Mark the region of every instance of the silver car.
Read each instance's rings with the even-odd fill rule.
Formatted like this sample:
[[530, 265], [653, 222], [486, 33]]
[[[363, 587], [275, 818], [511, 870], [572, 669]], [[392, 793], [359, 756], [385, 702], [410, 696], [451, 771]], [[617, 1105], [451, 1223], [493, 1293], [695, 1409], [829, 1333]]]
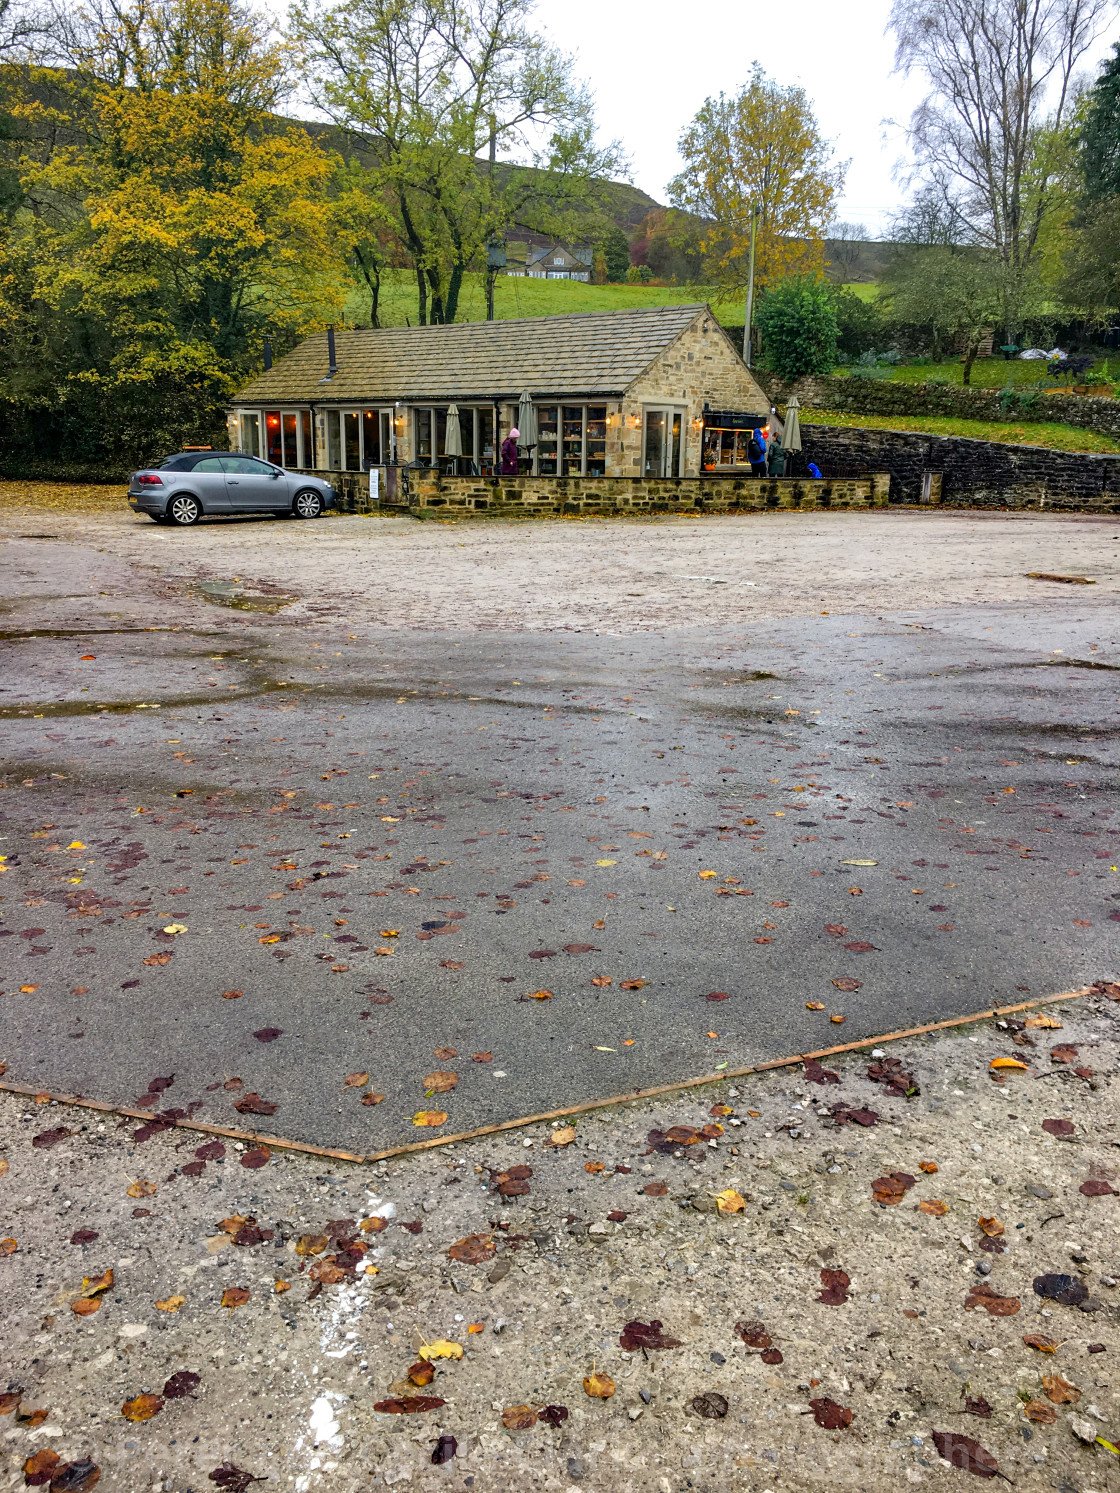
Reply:
[[190, 450], [172, 456], [157, 465], [131, 473], [128, 498], [133, 511], [149, 514], [158, 524], [192, 525], [205, 515], [269, 513], [306, 519], [316, 518], [336, 503], [335, 488], [325, 479], [289, 471], [249, 455]]

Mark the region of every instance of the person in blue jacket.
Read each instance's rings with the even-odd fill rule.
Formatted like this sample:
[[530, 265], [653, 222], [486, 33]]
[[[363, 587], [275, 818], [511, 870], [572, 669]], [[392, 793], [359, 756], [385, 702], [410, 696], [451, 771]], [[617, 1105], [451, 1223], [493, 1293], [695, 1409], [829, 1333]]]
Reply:
[[767, 439], [761, 427], [756, 427], [753, 431], [748, 446], [748, 451], [753, 477], [760, 478], [766, 476], [767, 456]]

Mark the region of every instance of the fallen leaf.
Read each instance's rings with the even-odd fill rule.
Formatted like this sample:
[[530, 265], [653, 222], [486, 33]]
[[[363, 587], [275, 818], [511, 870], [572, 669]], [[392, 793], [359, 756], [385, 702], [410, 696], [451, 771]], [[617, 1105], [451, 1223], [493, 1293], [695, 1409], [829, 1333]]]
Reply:
[[138, 1180], [130, 1185], [126, 1190], [127, 1196], [135, 1199], [147, 1197], [154, 1195], [157, 1189], [155, 1184], [145, 1180]]
[[368, 1091], [362, 1095], [361, 1102], [364, 1106], [374, 1106], [380, 1104], [385, 1098], [384, 1094], [371, 1091]]
[[633, 1352], [642, 1349], [668, 1349], [681, 1346], [680, 1340], [665, 1336], [662, 1331], [663, 1324], [658, 1320], [653, 1320], [647, 1324], [637, 1320], [626, 1323], [618, 1341], [623, 1350]]
[[375, 1403], [373, 1409], [381, 1413], [400, 1414], [420, 1413], [440, 1408], [446, 1403], [439, 1397], [405, 1396], [400, 1398], [389, 1399]]
[[424, 1388], [434, 1380], [435, 1370], [430, 1362], [419, 1361], [410, 1366], [407, 1372], [407, 1378], [414, 1386]]
[[584, 1168], [586, 1173], [593, 1174], [598, 1174], [603, 1172], [605, 1168], [603, 1163], [598, 1161], [594, 1161], [586, 1163]]
[[552, 991], [545, 989], [541, 989], [530, 993], [525, 997], [528, 999], [544, 1001], [554, 999]]
[[835, 1430], [847, 1428], [852, 1423], [853, 1413], [851, 1409], [843, 1407], [829, 1397], [810, 1399], [809, 1403], [816, 1425], [828, 1430]]
[[[440, 967], [451, 970], [457, 971], [466, 968], [465, 962], [456, 960], [444, 960], [440, 962]], [[453, 1437], [442, 1438], [443, 1439], [454, 1441]]]
[[164, 1385], [162, 1393], [165, 1399], [192, 1397], [201, 1382], [201, 1375], [188, 1370], [179, 1370], [170, 1376]]
[[242, 1154], [240, 1160], [241, 1166], [250, 1169], [256, 1169], [265, 1166], [270, 1159], [271, 1153], [268, 1147], [262, 1144], [251, 1148]]
[[419, 1111], [414, 1116], [412, 1122], [414, 1126], [425, 1127], [439, 1127], [446, 1123], [448, 1116], [446, 1112], [436, 1111]]
[[668, 1191], [668, 1187], [666, 1183], [662, 1181], [656, 1181], [646, 1184], [641, 1190], [642, 1193], [649, 1196], [662, 1197], [667, 1195]]
[[344, 1086], [360, 1088], [365, 1086], [369, 1080], [369, 1076], [368, 1072], [359, 1072], [349, 1074], [344, 1081]]
[[965, 1310], [972, 1310], [980, 1306], [993, 1316], [1009, 1316], [1019, 1313], [1022, 1304], [1018, 1298], [998, 1295], [985, 1281], [971, 1286], [964, 1302]]
[[995, 1477], [999, 1472], [997, 1459], [974, 1439], [955, 1433], [933, 1430], [932, 1438], [940, 1456], [958, 1470], [964, 1470], [985, 1478]]
[[1042, 1384], [1048, 1399], [1054, 1404], [1075, 1404], [1082, 1398], [1082, 1392], [1059, 1374], [1042, 1376]]
[[133, 1422], [141, 1423], [149, 1420], [161, 1411], [165, 1402], [162, 1396], [149, 1393], [142, 1393], [122, 1406], [121, 1413], [125, 1418]]
[[1068, 1138], [1074, 1134], [1075, 1128], [1073, 1121], [1062, 1118], [1049, 1118], [1042, 1121], [1042, 1129], [1048, 1133], [1058, 1138]]
[[848, 1289], [850, 1285], [850, 1278], [842, 1269], [825, 1268], [820, 1271], [820, 1279], [824, 1289], [815, 1299], [822, 1304], [835, 1305], [847, 1304], [848, 1298]]
[[496, 1255], [497, 1249], [492, 1236], [484, 1234], [475, 1234], [461, 1238], [450, 1246], [447, 1251], [449, 1257], [462, 1263], [471, 1264], [480, 1264], [488, 1261]]
[[170, 951], [164, 951], [146, 957], [142, 960], [142, 964], [149, 967], [158, 966], [164, 966], [170, 962], [172, 955]]
[[250, 1483], [264, 1481], [264, 1478], [258, 1478], [228, 1462], [224, 1462], [209, 1474], [208, 1480], [214, 1482], [228, 1493], [247, 1493]]
[[1004, 1070], [1027, 1071], [1029, 1066], [1022, 1061], [1012, 1057], [1002, 1056], [991, 1060], [989, 1067], [994, 1070]]
[[238, 1112], [269, 1116], [277, 1112], [278, 1104], [262, 1100], [259, 1094], [252, 1092], [245, 1095], [239, 1100], [234, 1102], [234, 1107]]
[[1023, 1335], [1022, 1340], [1024, 1344], [1035, 1349], [1040, 1352], [1049, 1353], [1055, 1353], [1059, 1344], [1051, 1338], [1037, 1334]]
[[1033, 1282], [1033, 1290], [1037, 1295], [1071, 1306], [1077, 1306], [1088, 1297], [1088, 1290], [1081, 1278], [1059, 1273], [1051, 1273], [1036, 1277]]
[[155, 1303], [157, 1309], [167, 1313], [176, 1313], [186, 1301], [185, 1295], [173, 1295], [163, 1300], [157, 1300]]
[[283, 1294], [291, 1290], [291, 1284], [288, 1280], [278, 1279], [274, 1282], [274, 1294]]
[[607, 1399], [613, 1396], [615, 1392], [615, 1383], [606, 1373], [596, 1372], [583, 1379], [583, 1387], [586, 1394], [590, 1397], [602, 1399]]
[[83, 1317], [95, 1314], [100, 1308], [101, 1300], [82, 1297], [74, 1301], [71, 1305], [71, 1310], [76, 1316]]
[[564, 1147], [572, 1143], [576, 1137], [576, 1129], [572, 1125], [553, 1130], [544, 1144], [554, 1147]]
[[834, 977], [831, 982], [837, 989], [843, 992], [852, 992], [862, 988], [862, 981], [849, 977]]
[[890, 1206], [900, 1202], [908, 1189], [915, 1185], [916, 1179], [908, 1173], [894, 1172], [888, 1175], [877, 1178], [872, 1182], [874, 1200], [883, 1205]]
[[228, 990], [223, 992], [222, 993], [222, 999], [234, 999], [241, 998], [244, 992], [240, 990]]
[[328, 1237], [324, 1234], [317, 1235], [303, 1235], [297, 1240], [295, 1248], [296, 1255], [304, 1257], [316, 1256], [325, 1252], [329, 1243]]
[[1032, 1399], [1023, 1404], [1023, 1414], [1026, 1419], [1035, 1423], [1051, 1425], [1057, 1422], [1057, 1413], [1052, 1406], [1043, 1401]]
[[772, 1346], [772, 1339], [761, 1321], [754, 1320], [750, 1321], [740, 1321], [735, 1324], [734, 1330], [748, 1347], [758, 1350], [769, 1350]]
[[806, 1009], [817, 1011], [822, 1011], [826, 1009], [826, 1007], [824, 1003], [817, 1001], [811, 1001], [806, 1003]]
[[556, 1429], [569, 1418], [569, 1409], [562, 1405], [548, 1404], [538, 1412], [538, 1420]]
[[56, 1468], [50, 1480], [51, 1493], [87, 1493], [95, 1487], [100, 1479], [100, 1467], [87, 1459], [83, 1459], [60, 1465]]
[[432, 1452], [431, 1461], [434, 1465], [442, 1465], [453, 1459], [457, 1451], [458, 1445], [456, 1438], [448, 1432], [440, 1436]]
[[963, 1413], [971, 1414], [979, 1418], [990, 1418], [992, 1414], [992, 1407], [984, 1398], [964, 1397]]
[[1080, 1184], [1079, 1192], [1086, 1196], [1095, 1196], [1116, 1195], [1110, 1183], [1102, 1179], [1091, 1178]]
[[1047, 1029], [1062, 1029], [1062, 1021], [1046, 1013], [1027, 1015], [1024, 1024], [1026, 1028]]
[[745, 1202], [741, 1195], [734, 1189], [728, 1188], [715, 1195], [718, 1212], [725, 1214], [733, 1214], [742, 1212], [745, 1208]]
[[43, 1448], [22, 1463], [26, 1486], [40, 1486], [49, 1483], [60, 1462], [59, 1453]]
[[232, 1310], [248, 1302], [251, 1293], [247, 1288], [232, 1286], [224, 1290], [221, 1300], [221, 1305]]
[[32, 1147], [44, 1149], [50, 1148], [69, 1137], [73, 1133], [63, 1127], [58, 1127], [36, 1134], [32, 1140]]
[[939, 1217], [944, 1216], [950, 1211], [944, 1201], [937, 1199], [922, 1200], [917, 1206], [923, 1214]]
[[388, 1221], [383, 1217], [374, 1215], [366, 1218], [362, 1220], [359, 1226], [362, 1232], [371, 1232], [378, 1233], [384, 1231], [388, 1226]]
[[507, 1408], [502, 1413], [501, 1418], [503, 1426], [509, 1430], [528, 1430], [533, 1428], [537, 1422], [537, 1413], [527, 1405], [519, 1405]]
[[688, 1412], [700, 1418], [709, 1419], [722, 1419], [727, 1415], [729, 1407], [727, 1399], [716, 1391], [709, 1391], [693, 1398], [688, 1405]]
[[764, 1351], [760, 1354], [760, 1361], [769, 1365], [780, 1365], [784, 1360], [783, 1354], [777, 1348], [771, 1348]]
[[572, 955], [577, 955], [595, 951], [598, 951], [597, 947], [586, 943], [573, 943], [564, 946], [564, 951]]
[[599, 988], [604, 988], [608, 987], [613, 983], [610, 976], [600, 975], [592, 978], [590, 982], [592, 986]]
[[869, 942], [857, 940], [851, 942], [845, 943], [844, 947], [854, 953], [863, 953], [877, 950], [876, 946]]
[[830, 1021], [837, 1024], [843, 1024], [846, 1020], [846, 1016], [842, 1014], [834, 1014], [830, 1016]]
[[986, 1218], [981, 1216], [978, 1220], [978, 1227], [989, 1239], [1004, 1235], [1005, 1229], [1003, 1223], [994, 1217]]
[[620, 989], [629, 991], [632, 990], [639, 990], [645, 987], [649, 982], [642, 979], [625, 980], [620, 982]]
[[98, 1277], [84, 1277], [82, 1285], [82, 1297], [93, 1298], [110, 1289], [115, 1283], [114, 1270], [110, 1267]]
[[418, 1351], [418, 1358], [429, 1362], [433, 1359], [443, 1359], [462, 1360], [464, 1348], [460, 1344], [446, 1340], [437, 1340], [432, 1343], [421, 1346]]
[[938, 1173], [939, 1168], [937, 1163], [930, 1161], [919, 1162], [919, 1170], [930, 1175]]

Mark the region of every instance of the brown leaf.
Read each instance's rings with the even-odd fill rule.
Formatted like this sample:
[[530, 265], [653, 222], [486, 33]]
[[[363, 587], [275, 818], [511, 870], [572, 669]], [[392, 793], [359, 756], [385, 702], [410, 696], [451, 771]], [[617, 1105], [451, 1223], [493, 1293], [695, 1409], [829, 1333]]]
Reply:
[[649, 982], [642, 979], [629, 979], [620, 982], [620, 989], [625, 990], [639, 990], [645, 987]]
[[564, 951], [572, 955], [584, 954], [590, 952], [598, 951], [596, 946], [584, 943], [574, 943], [564, 946]]
[[1115, 1191], [1109, 1183], [1103, 1179], [1091, 1178], [1080, 1184], [1079, 1192], [1086, 1196], [1096, 1196], [1115, 1195]]
[[845, 944], [844, 947], [854, 953], [861, 953], [874, 951], [877, 947], [868, 941], [853, 941]]
[[654, 1181], [647, 1184], [641, 1189], [642, 1193], [648, 1196], [661, 1197], [666, 1196], [668, 1192], [668, 1185], [662, 1181]]
[[138, 1423], [148, 1421], [161, 1411], [164, 1404], [163, 1396], [147, 1393], [142, 1393], [122, 1406], [121, 1414], [128, 1420]]
[[60, 1461], [59, 1453], [43, 1448], [25, 1461], [23, 1465], [26, 1486], [40, 1486], [49, 1483]]
[[172, 1314], [177, 1312], [186, 1301], [186, 1296], [178, 1294], [155, 1302], [156, 1308], [166, 1313]]
[[963, 1413], [971, 1414], [979, 1418], [990, 1418], [992, 1414], [992, 1406], [984, 1399], [965, 1396], [964, 1400]]
[[998, 1463], [995, 1457], [973, 1439], [956, 1433], [933, 1430], [932, 1438], [940, 1456], [958, 1470], [964, 1470], [985, 1478], [998, 1476]]
[[388, 1222], [385, 1218], [377, 1216], [371, 1216], [362, 1220], [359, 1226], [363, 1232], [371, 1232], [378, 1233], [384, 1231], [388, 1226]]
[[407, 1377], [410, 1382], [417, 1387], [425, 1387], [432, 1382], [435, 1374], [434, 1366], [430, 1362], [418, 1361], [407, 1370]]
[[374, 1404], [374, 1410], [382, 1413], [397, 1414], [413, 1414], [441, 1408], [446, 1402], [440, 1397], [411, 1396], [388, 1399]]
[[264, 1481], [265, 1479], [256, 1477], [227, 1461], [223, 1463], [209, 1474], [208, 1480], [216, 1484], [227, 1493], [246, 1493], [251, 1483]]
[[172, 1374], [166, 1382], [162, 1392], [165, 1399], [193, 1397], [195, 1391], [201, 1383], [201, 1376], [189, 1370], [179, 1370]]
[[1050, 1055], [1053, 1062], [1065, 1064], [1071, 1063], [1078, 1055], [1078, 1048], [1068, 1043], [1062, 1043], [1051, 1049]]
[[850, 1285], [850, 1277], [841, 1269], [824, 1268], [820, 1273], [820, 1279], [824, 1289], [815, 1299], [822, 1304], [835, 1305], [847, 1304], [848, 1298], [848, 1289]]
[[596, 1372], [583, 1379], [583, 1387], [586, 1394], [590, 1397], [602, 1399], [607, 1399], [613, 1396], [615, 1392], [615, 1383], [606, 1373]]
[[137, 1199], [152, 1196], [158, 1191], [154, 1183], [144, 1180], [138, 1180], [130, 1185], [126, 1190], [127, 1196]]
[[1033, 1289], [1036, 1294], [1069, 1306], [1077, 1306], [1088, 1297], [1088, 1290], [1083, 1281], [1077, 1277], [1060, 1273], [1050, 1273], [1034, 1278]]
[[1024, 1344], [1041, 1352], [1050, 1353], [1056, 1352], [1059, 1344], [1051, 1338], [1037, 1334], [1023, 1335], [1022, 1340]]
[[167, 964], [171, 961], [172, 955], [171, 951], [163, 951], [144, 958], [141, 963], [145, 966], [163, 966]]
[[415, 1113], [412, 1122], [414, 1126], [425, 1127], [439, 1127], [446, 1123], [448, 1116], [446, 1112], [425, 1110]]
[[83, 1277], [82, 1296], [89, 1298], [97, 1296], [111, 1288], [115, 1282], [114, 1270], [110, 1267], [98, 1277]]
[[277, 1112], [278, 1104], [262, 1100], [259, 1094], [252, 1092], [245, 1095], [233, 1104], [237, 1112], [268, 1116]]
[[1059, 1374], [1042, 1376], [1042, 1384], [1048, 1399], [1054, 1404], [1076, 1404], [1082, 1396], [1082, 1392]]
[[662, 1331], [663, 1324], [658, 1320], [653, 1320], [647, 1324], [635, 1320], [625, 1324], [619, 1340], [621, 1348], [625, 1351], [635, 1352], [641, 1349], [668, 1349], [681, 1346], [680, 1340], [665, 1336]]
[[265, 1166], [270, 1159], [271, 1153], [268, 1147], [262, 1144], [253, 1147], [241, 1154], [240, 1163], [244, 1168], [255, 1169]]
[[992, 1290], [986, 1282], [980, 1282], [970, 1287], [969, 1292], [964, 1303], [965, 1310], [972, 1310], [980, 1306], [993, 1316], [1010, 1316], [1018, 1313], [1022, 1307], [1019, 1298], [1002, 1296]]
[[426, 1093], [445, 1093], [454, 1090], [458, 1083], [458, 1074], [450, 1071], [436, 1071], [429, 1074], [423, 1079], [422, 1086]]
[[488, 1261], [496, 1255], [497, 1249], [491, 1235], [483, 1234], [476, 1234], [463, 1237], [451, 1245], [447, 1251], [449, 1257], [462, 1263], [471, 1264], [480, 1264]]
[[74, 1301], [71, 1305], [72, 1312], [79, 1317], [94, 1315], [100, 1308], [101, 1300], [82, 1297]]
[[927, 1215], [940, 1217], [946, 1215], [949, 1210], [944, 1201], [938, 1199], [922, 1200], [917, 1206], [922, 1213]]
[[760, 1361], [769, 1365], [780, 1365], [784, 1360], [783, 1354], [777, 1348], [771, 1348], [763, 1351], [760, 1355]]
[[1057, 1422], [1057, 1413], [1052, 1406], [1043, 1401], [1037, 1400], [1029, 1400], [1023, 1406], [1023, 1414], [1027, 1420], [1037, 1423], [1051, 1425]]
[[442, 1046], [433, 1050], [433, 1055], [440, 1061], [447, 1061], [453, 1059], [458, 1056], [458, 1050], [452, 1047]]
[[511, 1430], [528, 1430], [533, 1428], [537, 1422], [537, 1413], [527, 1405], [516, 1405], [503, 1410], [501, 1417], [502, 1423], [505, 1428]]
[[1068, 1138], [1074, 1134], [1075, 1127], [1072, 1121], [1062, 1118], [1049, 1118], [1042, 1121], [1042, 1129], [1057, 1138]]
[[844, 992], [854, 992], [862, 987], [862, 981], [854, 978], [841, 976], [833, 978], [831, 982], [838, 990]]
[[555, 1148], [562, 1148], [572, 1143], [576, 1137], [576, 1130], [574, 1126], [565, 1126], [552, 1131], [543, 1144]]
[[585, 1164], [585, 1172], [592, 1174], [597, 1174], [601, 1173], [605, 1170], [603, 1162], [593, 1161]]
[[915, 1184], [916, 1179], [908, 1173], [895, 1172], [875, 1179], [872, 1183], [874, 1201], [889, 1206], [899, 1203], [907, 1190]]
[[815, 1423], [822, 1428], [833, 1431], [846, 1428], [851, 1424], [853, 1417], [852, 1410], [842, 1406], [828, 1397], [822, 1397], [809, 1400]]
[[569, 1411], [567, 1407], [562, 1405], [548, 1404], [538, 1414], [538, 1420], [556, 1429], [569, 1418]]
[[806, 1059], [804, 1063], [804, 1073], [806, 1080], [821, 1085], [840, 1083], [840, 1077], [837, 1072], [824, 1069], [818, 1060], [812, 1059]]
[[347, 1278], [348, 1272], [337, 1264], [333, 1258], [315, 1262], [309, 1273], [312, 1281], [327, 1285], [340, 1283]]
[[100, 1467], [86, 1459], [76, 1461], [63, 1464], [56, 1469], [50, 1481], [51, 1493], [87, 1493], [95, 1487], [100, 1479]]
[[736, 1322], [734, 1330], [748, 1347], [758, 1350], [769, 1350], [772, 1346], [772, 1339], [761, 1321], [754, 1320]]
[[35, 1135], [32, 1140], [32, 1147], [44, 1149], [50, 1148], [69, 1137], [73, 1133], [64, 1127], [56, 1127]]
[[344, 1081], [344, 1086], [360, 1088], [365, 1086], [369, 1080], [369, 1072], [356, 1072], [348, 1075]]
[[599, 975], [592, 978], [590, 982], [592, 986], [602, 988], [609, 987], [612, 983], [611, 977], [603, 975]]
[[221, 1305], [232, 1310], [241, 1305], [247, 1303], [250, 1298], [250, 1289], [234, 1286], [230, 1286], [224, 1290], [221, 1300]]
[[722, 1419], [727, 1415], [729, 1407], [727, 1399], [716, 1391], [709, 1391], [692, 1398], [687, 1408], [687, 1412], [704, 1419]]
[[384, 1094], [368, 1091], [362, 1095], [361, 1102], [364, 1106], [371, 1107], [382, 1103], [385, 1097]]
[[318, 1235], [302, 1235], [297, 1241], [295, 1248], [296, 1254], [300, 1256], [315, 1256], [325, 1252], [329, 1242], [325, 1234]]
[[939, 1170], [938, 1164], [931, 1161], [919, 1162], [919, 1170], [927, 1174], [936, 1174]]
[[1004, 1235], [1005, 1229], [1003, 1223], [994, 1217], [979, 1217], [978, 1222], [978, 1228], [990, 1239]]

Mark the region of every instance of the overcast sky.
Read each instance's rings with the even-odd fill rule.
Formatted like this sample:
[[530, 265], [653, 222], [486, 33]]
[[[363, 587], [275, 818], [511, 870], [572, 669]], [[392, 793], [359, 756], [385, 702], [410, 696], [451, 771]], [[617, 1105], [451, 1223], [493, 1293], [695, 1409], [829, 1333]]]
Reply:
[[[604, 3], [600, 0], [554, 0], [536, 13], [554, 43], [577, 57], [579, 73], [594, 86], [602, 135], [621, 139], [631, 157], [634, 183], [659, 201], [667, 201], [667, 184], [679, 168], [676, 145], [681, 130], [709, 95], [738, 90], [756, 59], [777, 82], [805, 87], [825, 136], [833, 142], [838, 158], [851, 161], [837, 217], [862, 222], [875, 236], [905, 195], [904, 185], [895, 178], [896, 165], [906, 154], [905, 134], [886, 120], [906, 121], [920, 98], [919, 86], [892, 73], [893, 47], [883, 31], [891, 0], [860, 0], [854, 7], [829, 0], [802, 0], [767, 9], [735, 0], [715, 0], [693, 8], [658, 0], [639, 6]], [[1089, 55], [1093, 71], [1119, 29], [1114, 25]]]

